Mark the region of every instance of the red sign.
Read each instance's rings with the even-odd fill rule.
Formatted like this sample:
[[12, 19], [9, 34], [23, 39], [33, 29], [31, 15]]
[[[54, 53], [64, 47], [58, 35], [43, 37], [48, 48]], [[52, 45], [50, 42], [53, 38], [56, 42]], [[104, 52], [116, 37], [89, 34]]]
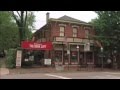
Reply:
[[52, 42], [37, 42], [27, 41], [23, 41], [21, 45], [22, 48], [25, 49], [38, 50], [52, 50], [53, 46], [52, 47]]

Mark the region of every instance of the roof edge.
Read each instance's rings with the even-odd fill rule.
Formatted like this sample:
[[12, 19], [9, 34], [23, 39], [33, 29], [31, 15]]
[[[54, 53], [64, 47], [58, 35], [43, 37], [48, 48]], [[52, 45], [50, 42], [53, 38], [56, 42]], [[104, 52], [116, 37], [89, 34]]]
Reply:
[[66, 22], [76, 24], [84, 25], [93, 26], [91, 24], [87, 23], [80, 23], [73, 21], [69, 21], [57, 19], [51, 18], [50, 17], [49, 21], [55, 21], [62, 22]]

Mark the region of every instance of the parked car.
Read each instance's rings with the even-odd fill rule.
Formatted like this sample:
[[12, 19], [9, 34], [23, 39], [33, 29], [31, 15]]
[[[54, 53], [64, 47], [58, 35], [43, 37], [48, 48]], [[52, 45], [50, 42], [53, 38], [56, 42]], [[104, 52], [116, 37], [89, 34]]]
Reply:
[[5, 57], [5, 53], [4, 50], [0, 50], [0, 57]]

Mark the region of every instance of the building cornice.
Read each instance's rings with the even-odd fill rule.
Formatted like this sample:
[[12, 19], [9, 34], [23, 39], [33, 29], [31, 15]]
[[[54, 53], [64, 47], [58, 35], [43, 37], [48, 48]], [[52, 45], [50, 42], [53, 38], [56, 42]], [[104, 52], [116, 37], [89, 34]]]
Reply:
[[72, 21], [68, 21], [56, 19], [51, 18], [51, 19], [48, 20], [51, 21], [55, 21], [59, 22], [68, 23], [77, 24], [82, 25], [93, 26], [90, 24], [84, 23], [80, 23]]

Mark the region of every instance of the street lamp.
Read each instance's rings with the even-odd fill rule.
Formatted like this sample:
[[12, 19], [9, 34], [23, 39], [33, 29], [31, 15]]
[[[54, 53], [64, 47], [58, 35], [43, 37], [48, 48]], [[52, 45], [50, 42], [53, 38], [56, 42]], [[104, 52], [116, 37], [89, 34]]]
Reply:
[[102, 64], [102, 70], [103, 68], [103, 47], [101, 47], [101, 52]]
[[101, 52], [103, 52], [103, 47], [101, 47]]
[[70, 56], [70, 50], [69, 45], [67, 41], [67, 37], [65, 35], [64, 40], [65, 45], [66, 43], [67, 50], [68, 62], [68, 71], [69, 69], [70, 59], [69, 54]]
[[79, 64], [79, 46], [77, 44], [77, 48], [76, 46], [78, 53], [78, 66]]

